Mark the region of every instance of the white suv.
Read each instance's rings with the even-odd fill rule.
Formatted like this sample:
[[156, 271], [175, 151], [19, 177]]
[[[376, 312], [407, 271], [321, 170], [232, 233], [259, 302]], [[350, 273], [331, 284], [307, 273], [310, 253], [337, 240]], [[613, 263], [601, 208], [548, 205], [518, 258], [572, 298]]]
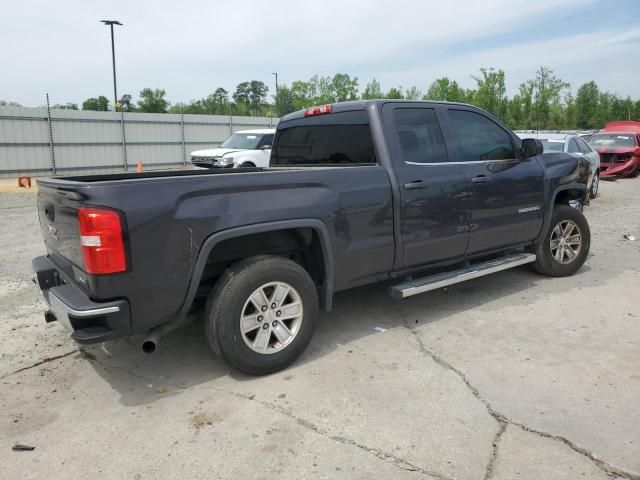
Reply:
[[269, 167], [271, 147], [276, 129], [255, 129], [235, 132], [222, 143], [220, 147], [212, 149], [200, 150], [191, 152], [191, 164], [197, 168], [236, 168], [259, 167]]

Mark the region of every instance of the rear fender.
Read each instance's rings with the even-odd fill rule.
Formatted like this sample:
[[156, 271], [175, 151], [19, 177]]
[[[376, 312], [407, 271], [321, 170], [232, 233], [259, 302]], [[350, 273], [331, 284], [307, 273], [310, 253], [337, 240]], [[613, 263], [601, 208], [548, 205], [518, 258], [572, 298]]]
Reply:
[[186, 317], [195, 298], [208, 258], [214, 247], [222, 241], [258, 233], [299, 228], [312, 228], [318, 235], [322, 248], [325, 273], [325, 280], [320, 289], [320, 297], [321, 306], [326, 310], [331, 310], [335, 281], [335, 269], [330, 237], [326, 225], [318, 219], [296, 219], [249, 225], [230, 229], [215, 233], [207, 238], [200, 249], [185, 298], [178, 316], [179, 320]]

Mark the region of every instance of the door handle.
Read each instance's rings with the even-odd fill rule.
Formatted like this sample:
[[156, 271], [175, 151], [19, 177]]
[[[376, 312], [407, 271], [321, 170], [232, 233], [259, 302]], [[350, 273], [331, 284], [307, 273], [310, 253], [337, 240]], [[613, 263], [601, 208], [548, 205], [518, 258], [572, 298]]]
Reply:
[[488, 176], [484, 175], [478, 175], [480, 176], [473, 177], [471, 178], [471, 182], [474, 183], [487, 183], [492, 181], [492, 178]]
[[407, 183], [404, 184], [404, 188], [409, 190], [412, 189], [422, 189], [428, 187], [428, 183], [421, 180], [411, 182]]

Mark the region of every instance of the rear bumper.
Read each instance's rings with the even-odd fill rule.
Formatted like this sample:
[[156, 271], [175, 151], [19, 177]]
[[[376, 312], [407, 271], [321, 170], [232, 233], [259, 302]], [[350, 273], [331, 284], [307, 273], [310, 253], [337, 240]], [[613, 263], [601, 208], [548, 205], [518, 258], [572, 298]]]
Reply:
[[81, 344], [87, 344], [96, 343], [117, 338], [129, 330], [130, 322], [130, 311], [128, 301], [121, 299], [104, 302], [94, 302], [74, 283], [64, 275], [47, 256], [39, 256], [32, 261], [32, 266], [36, 275], [35, 280], [38, 285], [49, 308], [45, 315], [45, 321], [57, 320], [70, 330], [72, 339]]

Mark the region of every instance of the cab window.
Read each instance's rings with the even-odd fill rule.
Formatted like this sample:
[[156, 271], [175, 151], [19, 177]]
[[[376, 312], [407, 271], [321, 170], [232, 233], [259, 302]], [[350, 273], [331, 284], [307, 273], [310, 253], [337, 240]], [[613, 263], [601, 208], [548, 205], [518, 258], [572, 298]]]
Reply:
[[363, 111], [350, 111], [329, 114], [281, 122], [276, 133], [270, 161], [271, 166], [291, 165], [302, 166], [339, 166], [370, 165], [376, 163], [376, 158], [367, 113]]
[[457, 138], [461, 151], [463, 161], [515, 160], [516, 156], [510, 135], [506, 131], [493, 121], [479, 113], [463, 110], [449, 109], [448, 113], [453, 133]]
[[447, 152], [442, 132], [435, 113], [433, 109], [421, 108], [398, 108], [393, 111], [396, 129], [397, 139], [401, 149], [404, 161], [411, 164], [439, 163], [448, 161]]

